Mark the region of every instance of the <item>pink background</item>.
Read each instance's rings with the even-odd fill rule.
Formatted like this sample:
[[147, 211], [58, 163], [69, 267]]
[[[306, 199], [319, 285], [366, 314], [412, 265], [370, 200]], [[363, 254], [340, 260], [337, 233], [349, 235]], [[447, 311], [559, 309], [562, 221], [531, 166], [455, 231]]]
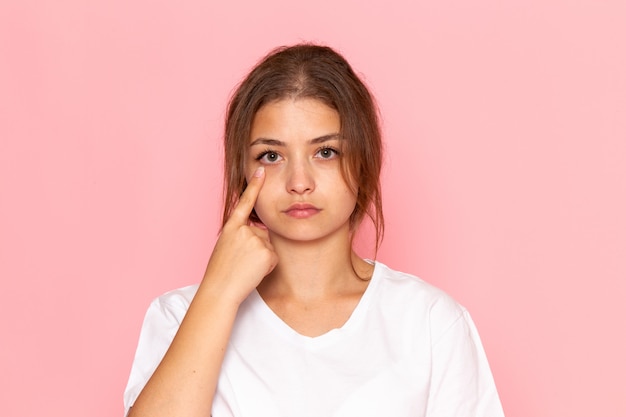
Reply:
[[221, 149], [219, 142], [225, 104], [231, 89], [257, 59], [272, 47], [309, 39], [339, 48], [365, 78], [377, 96], [383, 113], [387, 153], [384, 181], [387, 234], [378, 259], [394, 268], [412, 272], [446, 290], [470, 309], [478, 325], [508, 417], [626, 416], [626, 74], [626, 3], [620, 0], [412, 1], [232, 1], [4, 0], [0, 6], [0, 267], [2, 295], [0, 318], [0, 416], [122, 416], [122, 396], [144, 313], [150, 300], [164, 291], [200, 280], [216, 236], [220, 211]]

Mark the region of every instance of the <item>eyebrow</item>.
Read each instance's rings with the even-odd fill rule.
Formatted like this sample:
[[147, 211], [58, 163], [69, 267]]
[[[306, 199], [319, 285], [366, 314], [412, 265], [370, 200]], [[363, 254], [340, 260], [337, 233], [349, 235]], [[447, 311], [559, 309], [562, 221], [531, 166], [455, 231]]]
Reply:
[[[286, 146], [286, 143], [282, 141], [274, 139], [261, 137], [256, 139], [250, 143], [250, 147], [261, 144], [273, 146], [284, 147]], [[309, 144], [318, 144], [326, 142], [331, 140], [340, 139], [339, 133], [334, 133], [315, 138], [308, 141]]]

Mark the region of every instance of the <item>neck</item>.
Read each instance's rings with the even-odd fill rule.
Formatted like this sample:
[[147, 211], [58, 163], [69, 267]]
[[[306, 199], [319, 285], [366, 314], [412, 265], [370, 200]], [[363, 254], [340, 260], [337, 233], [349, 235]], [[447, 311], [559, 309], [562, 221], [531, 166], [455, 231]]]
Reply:
[[371, 276], [371, 266], [356, 255], [352, 250], [350, 244], [350, 234], [346, 231], [326, 238], [323, 242], [296, 242], [282, 239], [276, 236], [271, 236], [271, 240], [278, 257], [279, 261], [275, 269], [262, 282], [259, 286], [259, 291], [269, 296], [288, 297], [302, 299], [321, 299], [353, 291], [356, 286], [360, 287], [364, 283], [363, 279]]

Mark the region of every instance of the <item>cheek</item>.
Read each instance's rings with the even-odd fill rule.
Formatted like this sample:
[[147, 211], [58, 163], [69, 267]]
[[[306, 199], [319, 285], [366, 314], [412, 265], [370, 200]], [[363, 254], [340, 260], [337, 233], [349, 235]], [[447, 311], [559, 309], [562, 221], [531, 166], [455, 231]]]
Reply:
[[356, 186], [351, 186], [346, 183], [341, 177], [337, 182], [335, 187], [337, 199], [341, 200], [337, 202], [347, 209], [349, 208], [351, 211], [356, 207], [357, 199], [357, 193], [355, 193], [353, 189], [356, 189]]
[[327, 172], [324, 178], [325, 188], [331, 189], [341, 193], [341, 195], [347, 194], [348, 195], [353, 195], [356, 199], [356, 194], [354, 191], [358, 189], [356, 183], [350, 184], [345, 180], [339, 168], [328, 172]]

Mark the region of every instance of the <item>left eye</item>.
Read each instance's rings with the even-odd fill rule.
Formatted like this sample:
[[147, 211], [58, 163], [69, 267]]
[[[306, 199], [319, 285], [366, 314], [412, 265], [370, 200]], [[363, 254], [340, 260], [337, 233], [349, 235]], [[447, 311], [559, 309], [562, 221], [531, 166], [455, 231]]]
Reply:
[[317, 156], [323, 159], [330, 159], [335, 157], [339, 155], [338, 151], [332, 148], [322, 148], [317, 152], [316, 156]]

